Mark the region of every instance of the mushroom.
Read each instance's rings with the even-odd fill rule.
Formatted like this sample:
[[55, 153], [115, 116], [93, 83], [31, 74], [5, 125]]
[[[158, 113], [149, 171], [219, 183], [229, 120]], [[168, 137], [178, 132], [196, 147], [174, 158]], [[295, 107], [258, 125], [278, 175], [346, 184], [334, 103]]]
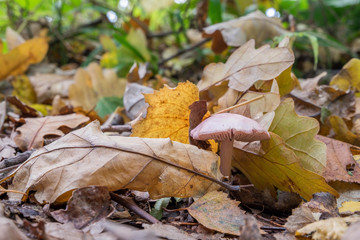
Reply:
[[220, 144], [220, 160], [221, 158], [220, 169], [221, 173], [225, 176], [229, 176], [231, 171], [231, 164], [233, 148], [233, 144], [234, 140], [245, 142], [250, 142], [260, 140], [265, 140], [270, 138], [269, 132], [261, 126], [254, 120], [238, 114], [226, 113], [218, 113], [220, 114], [215, 114], [206, 119], [190, 132], [190, 134], [194, 139], [199, 140], [207, 140], [212, 139], [217, 140]]

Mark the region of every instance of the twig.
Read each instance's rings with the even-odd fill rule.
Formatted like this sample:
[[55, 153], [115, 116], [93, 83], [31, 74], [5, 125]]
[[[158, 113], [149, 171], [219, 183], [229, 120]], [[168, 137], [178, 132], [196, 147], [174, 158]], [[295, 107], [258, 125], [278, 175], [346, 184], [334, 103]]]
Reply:
[[127, 131], [131, 131], [132, 129], [133, 128], [129, 125], [111, 125], [109, 126], [101, 126], [101, 130], [104, 132], [116, 132], [121, 133]]
[[234, 105], [225, 109], [219, 111], [213, 114], [217, 114], [226, 112], [241, 106], [246, 105], [250, 103], [258, 100], [264, 97], [263, 95], [256, 97], [247, 101]]
[[0, 172], [3, 172], [5, 169], [6, 168], [16, 165], [20, 164], [27, 160], [30, 156], [35, 150], [29, 150], [27, 151], [26, 151], [17, 155], [17, 156], [5, 159], [0, 162], [0, 167], [1, 171]]
[[262, 220], [267, 222], [268, 223], [273, 225], [277, 227], [282, 227], [284, 226], [280, 224], [265, 218], [260, 215], [255, 215], [255, 217]]
[[153, 224], [160, 223], [160, 221], [139, 207], [133, 202], [128, 200], [123, 197], [112, 192], [110, 192], [111, 199], [116, 202], [127, 208], [132, 211], [139, 216], [144, 219], [148, 221]]
[[158, 62], [160, 63], [157, 64], [162, 65], [168, 61], [173, 59], [185, 53], [193, 50], [201, 46], [207, 42], [211, 40], [211, 38], [205, 38], [205, 39], [193, 45], [188, 48], [183, 49], [179, 51], [173, 55]]
[[284, 231], [287, 229], [284, 227], [279, 227], [267, 226], [264, 226], [260, 227], [260, 229], [265, 230], [280, 231]]

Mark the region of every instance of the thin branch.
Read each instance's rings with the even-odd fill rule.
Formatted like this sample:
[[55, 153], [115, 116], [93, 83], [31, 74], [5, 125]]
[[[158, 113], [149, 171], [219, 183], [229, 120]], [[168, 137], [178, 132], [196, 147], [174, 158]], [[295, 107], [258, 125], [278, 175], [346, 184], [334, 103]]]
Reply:
[[161, 222], [151, 215], [142, 209], [133, 202], [128, 200], [123, 197], [112, 192], [110, 192], [111, 199], [116, 202], [130, 210], [142, 218], [153, 224], [160, 223], [162, 223]]
[[132, 130], [132, 127], [129, 125], [111, 125], [109, 126], [101, 126], [101, 130], [104, 132], [116, 132], [120, 133], [124, 132], [128, 132]]
[[197, 48], [201, 46], [207, 42], [211, 40], [211, 38], [206, 38], [201, 41], [193, 45], [188, 48], [183, 49], [179, 51], [173, 55], [158, 62], [160, 63], [157, 64], [162, 65], [166, 63], [166, 62], [171, 60], [183, 54], [196, 49]]

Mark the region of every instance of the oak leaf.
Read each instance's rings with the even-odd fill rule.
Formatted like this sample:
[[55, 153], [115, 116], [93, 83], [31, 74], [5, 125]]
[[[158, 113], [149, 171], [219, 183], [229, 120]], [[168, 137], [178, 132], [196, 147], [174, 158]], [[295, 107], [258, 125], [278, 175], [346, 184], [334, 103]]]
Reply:
[[328, 192], [338, 197], [338, 193], [326, 183], [323, 177], [313, 172], [307, 170], [302, 167], [299, 159], [291, 149], [287, 145], [282, 138], [274, 133], [270, 132], [271, 138], [270, 140], [261, 142], [261, 150], [256, 152], [246, 148], [239, 149], [235, 143], [233, 156], [234, 158], [233, 165], [242, 171], [256, 187], [262, 190], [267, 188], [275, 197], [276, 191], [275, 187], [283, 191], [299, 193], [298, 194], [308, 201], [312, 198], [312, 194], [319, 192]]
[[146, 118], [134, 124], [132, 136], [138, 137], [159, 138], [164, 138], [168, 137], [172, 140], [184, 143], [189, 143], [189, 119], [190, 111], [189, 106], [194, 102], [199, 100], [199, 94], [198, 89], [192, 82], [187, 82], [185, 83], [180, 83], [177, 87], [173, 89], [165, 87], [152, 94], [144, 94], [146, 102], [150, 105], [147, 110], [147, 114]]
[[356, 148], [359, 152], [359, 148], [347, 143], [343, 142], [333, 139], [318, 135], [316, 138], [326, 144], [327, 148], [327, 159], [326, 168], [322, 176], [328, 181], [340, 181], [352, 183], [360, 183], [360, 168], [354, 159], [350, 148]]
[[294, 54], [286, 47], [269, 48], [271, 47], [269, 45], [265, 45], [255, 50], [255, 40], [250, 40], [235, 51], [228, 59], [226, 63], [211, 63], [205, 67], [201, 81], [197, 84], [200, 91], [206, 90], [211, 86], [219, 83], [225, 80], [229, 80], [229, 87], [239, 91], [244, 91], [251, 87], [257, 80], [270, 80], [275, 78], [294, 63]]
[[299, 116], [295, 113], [293, 100], [287, 97], [279, 106], [275, 111], [275, 117], [269, 130], [280, 136], [284, 141], [288, 148], [292, 149], [301, 162], [301, 165], [306, 169], [319, 174], [322, 174], [326, 166], [326, 145], [315, 138], [319, 130], [319, 124], [316, 119], [307, 117]]
[[79, 114], [68, 114], [70, 115], [50, 116], [39, 118], [25, 118], [26, 123], [17, 129], [17, 133], [14, 139], [16, 144], [22, 151], [29, 150], [35, 148], [39, 148], [43, 146], [44, 136], [49, 135], [63, 136], [64, 132], [60, 130], [61, 127], [74, 128], [78, 126], [83, 123], [88, 122], [89, 118], [83, 115]]
[[31, 64], [38, 63], [42, 61], [46, 54], [48, 49], [48, 43], [46, 37], [38, 37], [27, 41], [19, 45], [6, 54], [0, 54], [0, 67], [1, 65], [0, 73], [0, 80], [4, 79], [9, 76], [13, 76], [21, 74], [25, 72]]
[[[167, 197], [187, 197], [201, 195], [218, 188], [216, 184], [204, 177], [219, 179], [222, 177], [218, 168], [219, 162], [218, 156], [212, 152], [199, 149], [191, 145], [173, 142], [169, 139], [153, 139], [113, 136], [107, 136], [103, 134], [96, 123], [90, 123], [85, 127], [70, 133], [56, 141], [38, 150], [19, 168], [15, 174], [11, 188], [27, 192], [31, 190], [36, 190], [35, 197], [39, 202], [64, 202], [68, 200], [72, 191], [78, 188], [94, 185], [108, 187], [109, 191], [113, 191], [126, 188], [142, 191], [148, 191], [152, 199]], [[10, 194], [12, 199], [19, 199], [19, 195]]]

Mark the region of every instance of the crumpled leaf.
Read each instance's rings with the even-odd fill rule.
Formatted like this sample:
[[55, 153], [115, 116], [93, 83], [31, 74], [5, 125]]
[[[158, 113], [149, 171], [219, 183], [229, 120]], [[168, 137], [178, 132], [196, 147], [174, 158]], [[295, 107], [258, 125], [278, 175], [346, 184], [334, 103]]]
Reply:
[[348, 127], [345, 122], [341, 117], [333, 115], [329, 117], [329, 121], [333, 131], [334, 131], [335, 135], [333, 137], [338, 140], [342, 141], [358, 146], [360, 146], [360, 136], [357, 135], [348, 129]]
[[244, 91], [251, 87], [257, 80], [270, 80], [275, 78], [294, 63], [294, 54], [286, 47], [269, 48], [271, 47], [269, 45], [265, 45], [255, 50], [255, 40], [250, 40], [234, 52], [228, 59], [226, 63], [211, 63], [205, 67], [201, 81], [197, 84], [200, 91], [206, 90], [211, 86], [219, 83], [225, 80], [229, 80], [229, 87], [239, 91]]
[[185, 83], [179, 83], [175, 89], [165, 87], [157, 91], [153, 94], [144, 94], [146, 102], [150, 105], [147, 110], [147, 115], [145, 119], [141, 120], [133, 125], [132, 136], [139, 137], [162, 138], [168, 137], [172, 140], [184, 143], [189, 143], [189, 119], [190, 111], [189, 106], [194, 102], [199, 100], [199, 94], [198, 89], [192, 82], [187, 82]]
[[275, 117], [269, 130], [280, 136], [284, 141], [287, 147], [293, 150], [296, 155], [301, 162], [301, 165], [306, 169], [319, 174], [322, 174], [326, 166], [326, 145], [314, 138], [319, 130], [319, 124], [316, 119], [297, 115], [294, 110], [294, 103], [292, 99], [286, 98], [275, 111]]
[[39, 118], [25, 118], [25, 124], [17, 129], [17, 133], [14, 140], [18, 147], [23, 151], [42, 147], [44, 138], [46, 135], [50, 135], [63, 136], [64, 132], [60, 129], [61, 127], [74, 128], [78, 126], [83, 123], [88, 122], [89, 118], [83, 115], [79, 114], [68, 114], [70, 115], [50, 116]]
[[[167, 197], [187, 197], [201, 195], [218, 188], [217, 184], [197, 174], [201, 173], [211, 178], [220, 179], [222, 176], [219, 170], [219, 159], [217, 155], [209, 151], [201, 150], [194, 146], [171, 141], [170, 139], [153, 139], [111, 136], [103, 134], [96, 123], [91, 123], [84, 128], [74, 131], [33, 153], [31, 157], [16, 171], [11, 189], [17, 189], [26, 192], [33, 190], [37, 191], [34, 196], [39, 202], [64, 202], [68, 200], [72, 191], [78, 188], [94, 185], [107, 187], [111, 191], [127, 188], [140, 191], [147, 191], [152, 199]], [[20, 199], [19, 194], [8, 194], [13, 199]]]
[[319, 135], [315, 138], [325, 143], [327, 147], [327, 159], [326, 168], [322, 176], [328, 181], [334, 181], [353, 182], [360, 183], [360, 168], [354, 159], [351, 150], [352, 147], [356, 147], [350, 144], [333, 139]]
[[77, 229], [82, 229], [103, 219], [104, 219], [114, 212], [114, 208], [111, 204], [111, 201], [108, 189], [106, 187], [94, 186], [89, 186], [91, 187], [86, 187], [75, 190], [72, 195], [67, 204], [66, 209], [61, 209], [54, 211], [50, 213], [53, 218], [59, 222], [63, 223], [72, 222]]
[[245, 212], [241, 210], [238, 206], [240, 202], [233, 200], [229, 199], [226, 193], [218, 191], [213, 191], [208, 193], [196, 201], [189, 207], [187, 209], [191, 215], [200, 223], [206, 227], [210, 229], [218, 231], [224, 233], [240, 236], [240, 226], [244, 225], [244, 216]]
[[46, 37], [37, 37], [27, 41], [21, 44], [6, 54], [0, 54], [0, 67], [1, 65], [0, 74], [0, 80], [4, 79], [9, 76], [13, 76], [21, 74], [25, 72], [31, 64], [38, 63], [42, 61], [46, 54], [48, 49], [48, 43]]
[[[212, 25], [204, 28], [204, 34], [207, 38], [210, 36], [214, 38], [212, 48], [216, 53], [220, 53], [228, 46], [233, 46], [237, 47], [240, 46], [250, 39], [254, 39], [259, 46], [263, 41], [268, 39], [272, 39], [276, 36], [282, 35], [287, 32], [282, 26], [280, 21], [275, 18], [271, 18], [266, 16], [260, 11], [255, 11], [245, 16], [232, 20]], [[226, 44], [220, 47], [219, 46], [219, 42], [223, 42]]]
[[299, 193], [298, 194], [306, 200], [310, 200], [313, 194], [319, 192], [328, 192], [338, 197], [338, 193], [326, 183], [323, 177], [313, 172], [304, 169], [300, 163], [300, 159], [295, 154], [288, 146], [281, 137], [270, 131], [271, 138], [270, 140], [261, 142], [261, 149], [256, 152], [246, 148], [238, 149], [236, 142], [234, 146], [233, 166], [241, 170], [254, 185], [261, 190], [268, 189], [274, 197], [276, 195], [276, 191], [275, 187], [283, 191]]
[[350, 89], [358, 90], [359, 92], [360, 88], [360, 59], [352, 58], [349, 62], [345, 64], [339, 73], [333, 77], [330, 83], [330, 85], [334, 85], [338, 87], [340, 89], [346, 91]]
[[78, 107], [82, 107], [88, 111], [93, 109], [96, 105], [99, 99], [103, 97], [110, 97], [115, 96], [119, 98], [123, 96], [127, 81], [125, 79], [121, 79], [117, 77], [115, 70], [109, 69], [102, 70], [100, 66], [96, 63], [92, 63], [85, 69], [79, 68], [74, 77], [76, 82], [69, 87], [69, 97], [71, 102], [73, 106]]
[[320, 240], [329, 239], [338, 240], [342, 239], [342, 236], [347, 229], [350, 224], [360, 220], [360, 216], [351, 216], [344, 218], [330, 218], [325, 220], [321, 220], [310, 224], [296, 231], [295, 236], [298, 237], [310, 237], [314, 240]]

